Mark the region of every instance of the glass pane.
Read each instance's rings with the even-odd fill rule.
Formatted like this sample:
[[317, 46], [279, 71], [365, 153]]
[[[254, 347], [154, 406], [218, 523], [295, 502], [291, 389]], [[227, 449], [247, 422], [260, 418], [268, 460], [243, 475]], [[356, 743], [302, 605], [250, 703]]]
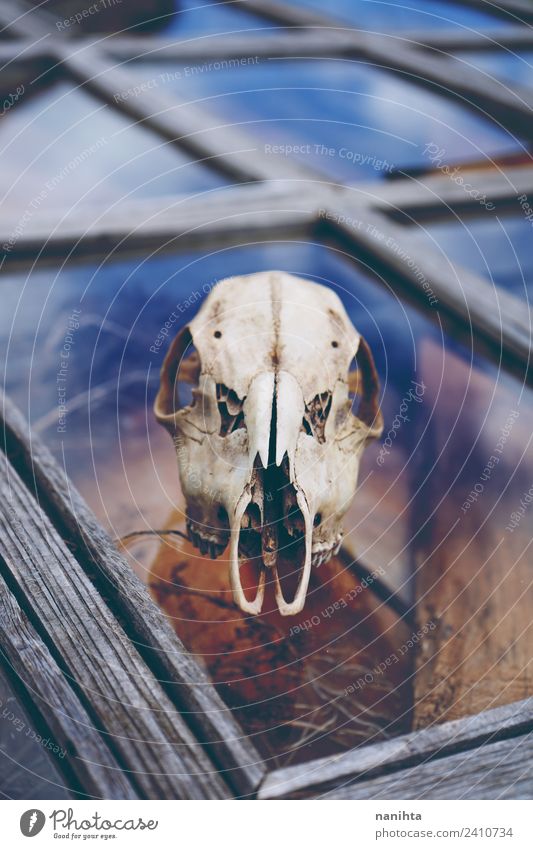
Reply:
[[[385, 428], [382, 440], [366, 449], [357, 495], [347, 517], [343, 555], [314, 570], [305, 611], [298, 617], [278, 617], [268, 600], [260, 617], [243, 617], [232, 603], [226, 554], [212, 562], [179, 537], [141, 538], [126, 543], [133, 566], [146, 581], [187, 645], [206, 666], [221, 693], [271, 763], [293, 763], [381, 739], [426, 724], [514, 700], [526, 687], [523, 657], [529, 650], [525, 562], [519, 559], [528, 542], [528, 520], [514, 522], [531, 481], [532, 457], [527, 455], [532, 409], [531, 392], [479, 355], [454, 327], [451, 334], [399, 299], [392, 284], [377, 281], [335, 248], [300, 242], [243, 243], [239, 246], [215, 249], [192, 255], [167, 255], [33, 271], [29, 277], [13, 273], [2, 275], [1, 343], [6, 356], [5, 385], [115, 538], [136, 531], [185, 528], [173, 441], [153, 419], [152, 404], [168, 339], [193, 316], [216, 279], [275, 267], [334, 287], [373, 351], [381, 380]], [[405, 599], [413, 598], [413, 573], [419, 599], [403, 620], [373, 592], [374, 580], [397, 587]], [[454, 656], [432, 681], [425, 679], [424, 655], [435, 636], [443, 635]], [[350, 565], [354, 554], [375, 573], [365, 587]], [[470, 497], [483, 474], [483, 497]], [[438, 708], [427, 709], [436, 690], [440, 700]], [[484, 470], [491, 455], [499, 458], [488, 473]], [[517, 581], [505, 581], [512, 565]], [[450, 611], [457, 612], [453, 625], [446, 622]], [[448, 688], [442, 695], [437, 687], [442, 680]], [[501, 429], [507, 426], [508, 436], [501, 443]], [[473, 638], [464, 639], [465, 621]], [[480, 566], [490, 560], [480, 580]], [[472, 676], [484, 684], [471, 687]]]
[[37, 95], [23, 99], [5, 115], [0, 124], [0, 152], [3, 168], [2, 206], [13, 211], [13, 238], [27, 227], [36, 213], [56, 210], [54, 218], [60, 219], [59, 210], [65, 215], [87, 205], [96, 206], [95, 217], [113, 203], [154, 196], [198, 193], [222, 185], [223, 179], [214, 171], [191, 161], [188, 157], [140, 126], [134, 125], [124, 116], [67, 82], [61, 82]]
[[67, 790], [50, 754], [55, 751], [57, 758], [64, 758], [66, 753], [52, 739], [38, 734], [0, 667], [0, 797], [15, 799], [67, 799], [72, 797]]
[[495, 78], [526, 86], [533, 86], [533, 51], [522, 51], [515, 53], [510, 50], [502, 49], [494, 52], [474, 51], [462, 51], [454, 54], [465, 63], [465, 70], [474, 67]]
[[[533, 253], [531, 249], [533, 234], [532, 230], [533, 222], [526, 218], [526, 209], [523, 215], [497, 217], [488, 214], [482, 218], [428, 222], [410, 231], [422, 249], [427, 244], [442, 252], [445, 258], [457, 263], [486, 278], [517, 296], [529, 300], [533, 298]], [[533, 220], [533, 210], [530, 206], [529, 213]]]
[[177, 37], [182, 34], [189, 37], [191, 33], [211, 34], [218, 33], [235, 32], [272, 26], [268, 21], [247, 11], [241, 3], [204, 2], [206, 0], [175, 0], [175, 12], [163, 25], [159, 33], [165, 37]]
[[517, 21], [510, 18], [508, 22], [504, 19], [452, 2], [437, 2], [437, 0], [380, 0], [334, 0], [325, 7], [321, 0], [289, 0], [288, 4], [311, 9], [347, 22], [360, 29], [369, 29], [379, 32], [393, 32], [399, 30], [424, 30], [464, 28], [473, 29], [495, 29]]
[[223, 63], [200, 67], [200, 72], [166, 63], [141, 63], [128, 65], [136, 82], [154, 81], [162, 88], [194, 100], [215, 115], [213, 127], [221, 120], [255, 136], [260, 150], [277, 159], [293, 157], [331, 178], [346, 182], [383, 177], [395, 170], [431, 165], [424, 149], [438, 138], [444, 162], [459, 163], [479, 160], [482, 155], [493, 157], [522, 149], [513, 135], [434, 93], [407, 83], [369, 64], [344, 61], [300, 61], [251, 61], [244, 67], [229, 67]]

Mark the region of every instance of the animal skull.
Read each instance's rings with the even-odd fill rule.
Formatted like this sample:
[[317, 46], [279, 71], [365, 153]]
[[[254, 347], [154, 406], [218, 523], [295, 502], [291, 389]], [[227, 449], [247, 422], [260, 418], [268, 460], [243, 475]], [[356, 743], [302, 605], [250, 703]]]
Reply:
[[[235, 602], [246, 614], [257, 614], [262, 610], [267, 574], [272, 580], [280, 614], [294, 615], [303, 609], [312, 566], [318, 566], [337, 552], [342, 540], [342, 519], [355, 494], [361, 453], [367, 441], [381, 435], [383, 425], [378, 405], [379, 384], [370, 349], [351, 323], [339, 298], [331, 289], [285, 273], [273, 271], [225, 279], [214, 287], [194, 319], [175, 337], [162, 366], [160, 387], [154, 408], [157, 419], [170, 433], [175, 441], [182, 489], [187, 503], [187, 529], [190, 540], [203, 552], [216, 559], [230, 543], [230, 579]], [[242, 586], [238, 556], [255, 559], [260, 568], [255, 598], [249, 601]], [[178, 388], [184, 381], [194, 384], [191, 404], [180, 404]], [[286, 601], [279, 574], [285, 583], [296, 582], [292, 601]], [[351, 391], [361, 396], [356, 416], [353, 412]], [[357, 372], [349, 372], [355, 356]]]

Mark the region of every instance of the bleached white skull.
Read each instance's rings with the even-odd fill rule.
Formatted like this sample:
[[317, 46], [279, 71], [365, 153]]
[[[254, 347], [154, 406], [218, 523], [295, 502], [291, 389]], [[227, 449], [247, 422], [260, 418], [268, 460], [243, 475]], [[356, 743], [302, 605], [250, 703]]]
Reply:
[[[246, 614], [258, 614], [262, 608], [267, 578], [273, 583], [278, 609], [283, 616], [302, 611], [312, 567], [320, 565], [339, 549], [342, 538], [342, 519], [355, 494], [361, 455], [366, 442], [382, 433], [382, 421], [378, 406], [379, 384], [370, 349], [351, 323], [338, 296], [331, 289], [282, 272], [271, 271], [223, 280], [214, 287], [194, 319], [175, 338], [162, 365], [160, 389], [155, 402], [155, 415], [174, 437], [181, 483], [187, 506], [187, 527], [190, 540], [203, 552], [217, 558], [230, 544], [230, 578], [235, 602]], [[239, 557], [254, 558], [260, 567], [254, 599], [247, 598], [241, 580]], [[180, 403], [178, 388], [184, 381], [194, 384], [191, 403]], [[353, 393], [361, 396], [356, 415], [353, 410]], [[287, 601], [281, 585], [293, 591], [293, 601]], [[349, 372], [355, 358], [357, 371]]]

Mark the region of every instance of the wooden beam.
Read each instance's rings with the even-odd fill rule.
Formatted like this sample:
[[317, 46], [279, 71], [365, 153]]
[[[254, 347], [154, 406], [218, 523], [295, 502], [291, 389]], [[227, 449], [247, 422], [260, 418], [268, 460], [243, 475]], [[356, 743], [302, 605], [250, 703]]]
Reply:
[[[503, 350], [523, 366], [529, 364], [531, 341], [531, 320], [521, 301], [466, 270], [449, 262], [445, 264], [439, 252], [424, 248], [423, 252], [418, 245], [410, 240], [405, 228], [400, 228], [383, 215], [368, 207], [346, 202], [346, 192], [342, 203], [337, 202], [335, 209], [323, 211], [322, 222], [324, 231], [343, 236], [352, 247], [355, 255], [362, 255], [383, 273], [393, 273], [410, 288], [411, 296], [427, 306], [429, 291], [437, 300], [436, 311], [445, 310], [479, 333], [495, 347], [499, 356]], [[425, 312], [431, 317], [430, 309]]]
[[510, 166], [502, 165], [491, 171], [465, 167], [460, 169], [461, 178], [473, 189], [472, 194], [466, 193], [464, 185], [460, 185], [448, 176], [441, 174], [423, 174], [415, 178], [380, 183], [368, 190], [368, 202], [378, 210], [384, 212], [392, 218], [406, 223], [405, 214], [423, 218], [445, 217], [452, 220], [452, 212], [464, 211], [481, 218], [489, 213], [479, 204], [479, 197], [484, 196], [499, 209], [515, 208], [517, 213], [523, 213], [516, 197], [524, 193], [533, 196], [533, 164], [531, 165]]
[[369, 59], [385, 69], [405, 73], [409, 83], [433, 87], [445, 96], [452, 97], [483, 115], [491, 116], [511, 127], [518, 133], [530, 137], [533, 133], [533, 94], [527, 89], [516, 86], [512, 91], [507, 84], [488, 79], [481, 71], [472, 68], [468, 74], [464, 74], [464, 66], [450, 57], [432, 54], [432, 52], [416, 46], [405, 36], [389, 33], [376, 34], [360, 31], [347, 24], [332, 21], [329, 17], [306, 10], [264, 0], [249, 0], [248, 4], [251, 9], [261, 14], [267, 14], [285, 24], [300, 27], [316, 27], [330, 30], [330, 37], [346, 39], [346, 33], [351, 37], [353, 54]]
[[143, 798], [178, 799], [227, 798], [230, 794], [201, 745], [195, 738], [153, 674], [141, 658], [134, 645], [34, 498], [5, 456], [0, 467], [0, 555], [6, 570], [8, 579], [37, 629], [92, 718], [93, 728], [102, 734]]
[[480, 11], [498, 16], [504, 16], [506, 20], [510, 20], [509, 15], [516, 15], [520, 20], [527, 21], [533, 21], [533, 9], [529, 0], [498, 0], [498, 2], [487, 2], [487, 0], [461, 0], [466, 4]]
[[0, 574], [0, 615], [2, 622], [0, 633], [0, 651], [3, 657], [5, 671], [18, 692], [23, 691], [25, 705], [32, 704], [31, 716], [36, 719], [36, 729], [43, 739], [48, 738], [64, 752], [60, 757], [54, 758], [54, 764], [64, 779], [66, 787], [75, 795], [105, 799], [134, 799], [138, 796], [126, 773], [122, 771], [116, 759], [94, 726], [91, 719], [49, 650], [29, 620]]
[[134, 95], [130, 94], [137, 81], [91, 47], [81, 53], [74, 45], [65, 45], [55, 42], [54, 48], [65, 69], [83, 88], [123, 113], [195, 157], [212, 159], [212, 166], [233, 179], [243, 182], [268, 180], [295, 179], [318, 180], [316, 173], [295, 162], [284, 161], [267, 155], [257, 140], [227, 124], [224, 119], [211, 115], [202, 108], [174, 94], [170, 96], [154, 89]]
[[[72, 254], [78, 259], [85, 256], [102, 256], [160, 249], [171, 251], [199, 249], [208, 241], [210, 245], [235, 243], [242, 239], [284, 238], [308, 235], [317, 216], [319, 206], [330, 198], [330, 193], [324, 188], [283, 180], [280, 184], [252, 185], [236, 189], [217, 190], [196, 199], [187, 196], [133, 201], [96, 212], [93, 207], [77, 209], [54, 220], [49, 210], [45, 214], [35, 213], [24, 232], [5, 256], [4, 266], [26, 264], [38, 257], [40, 263], [63, 261]], [[12, 230], [12, 219], [0, 211], [0, 245], [7, 240]]]
[[[226, 779], [240, 794], [252, 794], [266, 771], [257, 751], [243, 736], [241, 730], [201, 669], [184, 648], [161, 611], [150, 597], [147, 590], [118, 551], [44, 445], [30, 432], [24, 419], [5, 396], [0, 405], [4, 446], [18, 471], [23, 476], [54, 524], [49, 530], [52, 536], [58, 530], [76, 556], [76, 586], [86, 585], [92, 597], [95, 591], [84, 575], [90, 575], [93, 582], [111, 599], [128, 635], [158, 680], [156, 698], [161, 697], [171, 718], [189, 742], [192, 736], [181, 726], [184, 716], [211, 758], [224, 773]], [[206, 775], [205, 780], [215, 782], [212, 787], [221, 789], [221, 783]], [[205, 757], [196, 747], [194, 752], [204, 764]], [[59, 571], [65, 572], [64, 561]], [[80, 573], [79, 563], [83, 566], [84, 573]], [[67, 556], [63, 546], [61, 557]], [[205, 778], [194, 779], [202, 784]]]
[[261, 799], [296, 798], [314, 797], [343, 785], [349, 785], [385, 773], [397, 772], [410, 765], [418, 765], [429, 761], [432, 765], [440, 758], [465, 750], [469, 750], [510, 737], [515, 737], [533, 729], [533, 698], [454, 721], [432, 726], [388, 741], [362, 746], [337, 756], [318, 759], [296, 766], [275, 770], [269, 773], [262, 784], [257, 796]]
[[523, 736], [484, 746], [396, 773], [339, 788], [324, 795], [324, 799], [399, 799], [403, 800], [432, 799], [531, 799], [533, 788], [533, 734]]
[[272, 34], [267, 30], [258, 32], [253, 31], [236, 34], [220, 35], [216, 34], [202, 36], [202, 40], [192, 39], [181, 41], [175, 39], [147, 35], [141, 39], [130, 36], [119, 36], [103, 41], [100, 46], [107, 55], [123, 63], [131, 60], [137, 62], [172, 62], [178, 64], [197, 64], [202, 61], [247, 58], [275, 58], [308, 56], [315, 58], [329, 58], [353, 53], [353, 40], [350, 33], [344, 34], [330, 30], [298, 29], [280, 29]]

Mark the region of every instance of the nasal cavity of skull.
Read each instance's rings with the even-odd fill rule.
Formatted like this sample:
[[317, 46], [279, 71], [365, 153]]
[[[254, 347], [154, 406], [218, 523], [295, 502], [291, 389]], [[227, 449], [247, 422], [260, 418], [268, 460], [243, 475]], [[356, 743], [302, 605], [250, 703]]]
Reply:
[[319, 443], [325, 443], [325, 429], [332, 403], [332, 393], [328, 391], [315, 396], [309, 404], [306, 404], [304, 416], [302, 422], [302, 431], [317, 439]]
[[222, 384], [216, 384], [217, 404], [221, 419], [221, 424], [219, 434], [221, 436], [226, 436], [240, 428], [245, 428], [243, 408], [244, 399], [240, 399], [234, 391]]

